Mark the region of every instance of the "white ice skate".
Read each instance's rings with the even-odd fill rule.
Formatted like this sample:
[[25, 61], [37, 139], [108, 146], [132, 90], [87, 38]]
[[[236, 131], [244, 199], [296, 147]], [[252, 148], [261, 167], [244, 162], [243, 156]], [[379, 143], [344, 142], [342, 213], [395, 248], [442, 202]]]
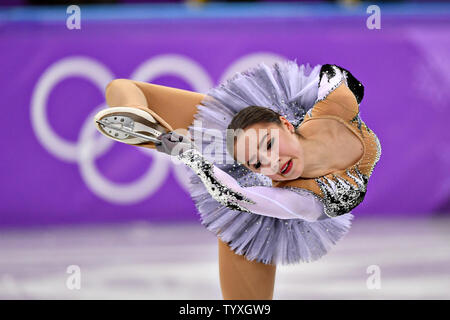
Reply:
[[155, 143], [155, 142], [159, 141], [156, 137], [168, 131], [165, 127], [160, 124], [150, 113], [135, 107], [112, 107], [99, 111], [94, 117], [96, 128], [104, 135], [117, 141], [133, 145], [151, 142]]

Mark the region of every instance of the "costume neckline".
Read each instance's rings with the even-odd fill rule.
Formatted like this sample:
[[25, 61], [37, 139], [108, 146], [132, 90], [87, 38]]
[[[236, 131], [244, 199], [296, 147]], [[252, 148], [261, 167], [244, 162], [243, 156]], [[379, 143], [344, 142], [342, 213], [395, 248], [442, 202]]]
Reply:
[[363, 153], [359, 160], [354, 164], [344, 169], [341, 169], [327, 174], [322, 176], [311, 178], [302, 178], [304, 177], [297, 178], [306, 180], [311, 179], [316, 179], [322, 177], [324, 177], [330, 175], [334, 175], [337, 173], [344, 172], [351, 168], [353, 168], [359, 166], [366, 155], [366, 146], [363, 139], [354, 131], [354, 128], [341, 118], [337, 116], [331, 115], [322, 115], [320, 116], [310, 116], [302, 121], [296, 129], [297, 130], [298, 129], [306, 122], [313, 119], [326, 119], [328, 118], [337, 120], [343, 124], [347, 128], [360, 140], [363, 146]]

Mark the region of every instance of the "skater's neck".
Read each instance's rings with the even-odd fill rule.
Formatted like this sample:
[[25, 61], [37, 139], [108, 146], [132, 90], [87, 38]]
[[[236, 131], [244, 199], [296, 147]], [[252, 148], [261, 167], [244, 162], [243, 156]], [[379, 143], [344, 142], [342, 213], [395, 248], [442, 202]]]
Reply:
[[330, 150], [323, 138], [319, 133], [308, 130], [300, 130], [299, 127], [296, 131], [301, 134], [297, 135], [299, 143], [302, 145], [304, 162], [303, 167], [303, 171], [301, 175], [302, 178], [313, 178], [323, 176], [336, 170], [334, 167], [333, 158], [330, 154]]

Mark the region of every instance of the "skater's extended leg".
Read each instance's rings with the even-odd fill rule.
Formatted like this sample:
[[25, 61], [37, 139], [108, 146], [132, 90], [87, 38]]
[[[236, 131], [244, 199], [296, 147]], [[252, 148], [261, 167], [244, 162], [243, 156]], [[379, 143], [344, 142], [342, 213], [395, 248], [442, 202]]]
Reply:
[[265, 300], [269, 300], [273, 299], [273, 295], [276, 269], [276, 265], [271, 265], [247, 260], [243, 255], [239, 255], [233, 252], [229, 246], [218, 237], [219, 268], [220, 280], [223, 300], [234, 300], [238, 299], [243, 300], [247, 299], [252, 300], [258, 299]]
[[[164, 126], [171, 130], [182, 129], [186, 130], [193, 122], [197, 107], [206, 96], [200, 93], [169, 87], [142, 82], [126, 79], [115, 79], [109, 83], [105, 91], [106, 102], [111, 107], [132, 107], [153, 111], [152, 116]], [[244, 256], [236, 254], [224, 243], [219, 238], [219, 265], [221, 289], [224, 299], [272, 299], [273, 294], [276, 266], [247, 260]], [[139, 146], [155, 149], [154, 143], [144, 143]]]

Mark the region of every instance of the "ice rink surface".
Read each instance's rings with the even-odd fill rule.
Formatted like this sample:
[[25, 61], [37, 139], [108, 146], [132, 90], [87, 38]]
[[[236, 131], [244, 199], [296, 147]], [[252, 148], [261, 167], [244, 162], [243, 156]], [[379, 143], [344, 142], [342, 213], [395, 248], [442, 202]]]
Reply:
[[[222, 299], [219, 284], [217, 238], [200, 224], [161, 225], [142, 222], [137, 223], [90, 226], [55, 227], [1, 230], [0, 235], [0, 299], [215, 299]], [[351, 231], [325, 256], [316, 262], [277, 267], [274, 299], [450, 299], [450, 218], [378, 219], [355, 217]], [[73, 274], [67, 272], [71, 266], [78, 266], [80, 289], [68, 289], [67, 282]], [[371, 270], [379, 270], [380, 287], [371, 289], [367, 279], [373, 276]]]

